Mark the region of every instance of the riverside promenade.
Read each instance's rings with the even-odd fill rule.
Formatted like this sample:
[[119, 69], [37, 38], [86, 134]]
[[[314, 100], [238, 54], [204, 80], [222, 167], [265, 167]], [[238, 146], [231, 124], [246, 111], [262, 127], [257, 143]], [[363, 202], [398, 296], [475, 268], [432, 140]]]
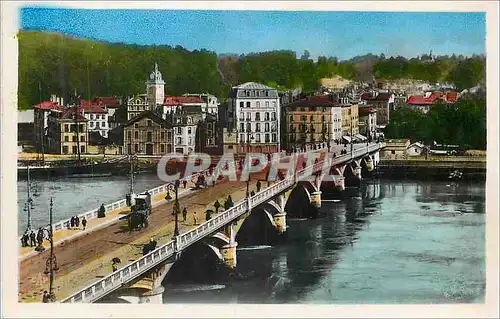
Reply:
[[[57, 244], [54, 250], [60, 268], [55, 274], [54, 291], [58, 300], [111, 273], [111, 260], [118, 256], [124, 265], [142, 256], [142, 248], [153, 236], [160, 246], [169, 241], [174, 233], [173, 199], [167, 202], [163, 199], [167, 192], [163, 192], [153, 196], [154, 206], [150, 219], [149, 228], [129, 232], [126, 221], [117, 220], [125, 210], [109, 211], [105, 219], [89, 220], [87, 231], [79, 230], [61, 230], [54, 233]], [[195, 211], [199, 223], [204, 221], [204, 212], [208, 209], [214, 209], [213, 204], [216, 199], [223, 201], [228, 195], [232, 196], [234, 202], [244, 199], [246, 192], [246, 182], [230, 182], [225, 179], [215, 186], [197, 190], [191, 188], [179, 189], [179, 194], [184, 198], [180, 202], [182, 210], [185, 206], [188, 212], [188, 219], [184, 222], [180, 216], [179, 229], [182, 233], [194, 227], [193, 218]], [[44, 273], [46, 260], [49, 256], [49, 250], [38, 253], [33, 253], [33, 248], [26, 249], [21, 249], [19, 293], [18, 298], [19, 302], [40, 302], [42, 293], [48, 286], [48, 276]], [[255, 185], [258, 179], [264, 179], [263, 173], [251, 175], [250, 189], [255, 191]]]

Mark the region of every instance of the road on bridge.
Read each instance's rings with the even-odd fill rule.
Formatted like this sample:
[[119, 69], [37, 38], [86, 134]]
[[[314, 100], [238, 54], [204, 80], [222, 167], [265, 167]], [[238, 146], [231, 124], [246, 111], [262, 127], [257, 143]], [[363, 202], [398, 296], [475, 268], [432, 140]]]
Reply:
[[[173, 232], [174, 217], [172, 214], [173, 200], [153, 209], [148, 228], [137, 231], [129, 232], [125, 221], [119, 221], [54, 248], [54, 253], [57, 258], [59, 269], [56, 273], [54, 283], [56, 298], [60, 300], [74, 291], [83, 288], [101, 276], [111, 273], [111, 259], [116, 256], [121, 258], [123, 266], [131, 261], [140, 257], [143, 244], [147, 243], [150, 237], [154, 236], [159, 245], [168, 242]], [[199, 222], [205, 221], [204, 213], [207, 206], [212, 206], [216, 199], [223, 200], [230, 194], [235, 202], [245, 197], [246, 182], [234, 182], [224, 181], [216, 186], [200, 190], [184, 197], [179, 200], [181, 208], [186, 207], [189, 213], [187, 223], [179, 223], [180, 233], [187, 231], [192, 225], [193, 211], [196, 211]], [[48, 276], [43, 274], [46, 261], [49, 256], [49, 250], [47, 250], [24, 260], [20, 263], [19, 288], [19, 294], [18, 298], [20, 302], [40, 302], [44, 290], [48, 290]], [[255, 189], [256, 179], [264, 179], [264, 174], [252, 174], [251, 188]], [[183, 216], [179, 216], [180, 222]]]

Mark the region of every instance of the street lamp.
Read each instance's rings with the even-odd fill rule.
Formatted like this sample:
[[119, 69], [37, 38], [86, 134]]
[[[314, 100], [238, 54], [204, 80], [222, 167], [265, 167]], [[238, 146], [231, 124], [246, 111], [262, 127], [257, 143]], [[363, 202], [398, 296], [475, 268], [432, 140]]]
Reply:
[[[53, 240], [52, 222], [53, 210], [53, 199], [51, 196], [50, 200], [49, 219], [49, 225], [45, 228], [40, 229], [45, 233], [46, 231], [50, 244], [50, 254], [46, 261], [46, 265], [44, 273], [49, 275], [50, 280], [49, 281], [49, 289], [50, 301], [54, 302], [56, 300], [54, 291], [53, 290], [54, 271], [59, 270], [56, 257], [53, 250], [54, 249]], [[43, 250], [43, 245], [40, 249]]]
[[26, 202], [23, 211], [27, 212], [28, 216], [26, 232], [29, 233], [32, 229], [31, 209], [33, 209], [33, 200], [31, 196], [31, 187], [32, 187], [30, 179], [30, 168], [28, 164], [27, 171], [27, 196], [28, 198]]
[[179, 180], [176, 180], [174, 186], [175, 184], [175, 202], [173, 208], [173, 213], [175, 217], [175, 226], [174, 230], [173, 239], [175, 239], [179, 234], [178, 221], [178, 217], [180, 210], [178, 198], [178, 189], [180, 184]]

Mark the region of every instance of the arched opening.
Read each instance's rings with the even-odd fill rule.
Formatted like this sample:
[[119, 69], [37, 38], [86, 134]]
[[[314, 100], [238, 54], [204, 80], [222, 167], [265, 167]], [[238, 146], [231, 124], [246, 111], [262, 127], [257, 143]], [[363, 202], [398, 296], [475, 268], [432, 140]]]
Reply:
[[272, 215], [272, 210], [267, 205], [254, 208], [249, 216], [244, 221], [236, 236], [236, 242], [238, 242], [238, 247], [244, 247], [264, 245], [274, 245], [278, 243], [279, 233], [271, 221]]
[[[285, 210], [289, 218], [316, 218], [318, 215], [318, 210], [310, 204], [310, 192], [313, 191], [312, 186], [306, 184], [310, 182], [299, 182], [290, 194], [287, 202], [285, 206]], [[305, 188], [311, 187], [310, 191]]]
[[164, 279], [163, 284], [167, 286], [170, 283], [174, 284], [178, 283], [189, 284], [214, 284], [225, 280], [232, 271], [225, 264], [214, 251], [213, 249], [203, 242], [199, 241], [194, 244], [184, 251], [179, 259], [174, 264]]
[[348, 187], [359, 187], [361, 182], [358, 178], [358, 177], [354, 175], [353, 168], [357, 166], [356, 165], [355, 163], [349, 163], [348, 165], [347, 163], [345, 170], [344, 169], [345, 185]]

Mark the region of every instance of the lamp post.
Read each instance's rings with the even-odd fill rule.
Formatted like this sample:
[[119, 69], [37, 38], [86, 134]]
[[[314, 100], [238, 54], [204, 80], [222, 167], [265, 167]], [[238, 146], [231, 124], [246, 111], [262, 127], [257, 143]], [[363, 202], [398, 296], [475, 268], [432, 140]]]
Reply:
[[[247, 153], [250, 152], [250, 141], [254, 139], [253, 135], [249, 130], [247, 133]], [[249, 198], [250, 192], [249, 194], [249, 190], [250, 172], [248, 175], [248, 178], [246, 182], [246, 198]], [[249, 165], [248, 170], [249, 168], [249, 171], [252, 164], [251, 162], [245, 164]]]
[[27, 196], [28, 198], [26, 203], [25, 204], [24, 211], [26, 211], [28, 215], [27, 225], [26, 232], [30, 232], [32, 229], [31, 209], [33, 208], [33, 200], [31, 197], [31, 189], [30, 172], [30, 168], [28, 164], [27, 171]]
[[174, 230], [173, 239], [174, 239], [179, 235], [178, 220], [178, 215], [180, 211], [179, 203], [178, 198], [178, 189], [180, 184], [179, 180], [176, 180], [174, 186], [175, 184], [175, 202], [173, 208], [173, 212], [175, 219], [175, 226]]
[[57, 271], [59, 269], [56, 257], [53, 250], [54, 249], [53, 242], [52, 220], [53, 212], [53, 199], [51, 196], [50, 200], [49, 219], [49, 224], [46, 228], [42, 228], [43, 233], [47, 232], [47, 236], [49, 240], [50, 244], [50, 254], [46, 261], [45, 274], [49, 274], [49, 289], [50, 301], [54, 302], [56, 300], [54, 290], [53, 292], [54, 271]]

